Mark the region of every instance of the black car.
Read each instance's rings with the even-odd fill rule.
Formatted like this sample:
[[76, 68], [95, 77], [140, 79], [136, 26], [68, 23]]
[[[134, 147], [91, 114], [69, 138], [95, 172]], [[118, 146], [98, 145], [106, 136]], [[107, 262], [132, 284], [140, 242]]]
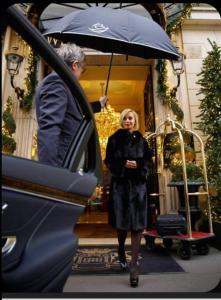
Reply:
[[97, 132], [92, 110], [80, 86], [67, 67], [58, 56], [53, 48], [29, 20], [16, 7], [12, 6], [2, 11], [2, 22], [5, 27], [8, 25], [22, 37], [34, 50], [40, 56], [61, 76], [77, 99], [84, 115], [80, 129], [73, 139], [62, 168], [48, 165], [33, 160], [11, 155], [2, 155], [2, 280], [3, 292], [9, 293], [14, 292], [62, 292], [65, 283], [71, 271], [73, 257], [78, 245], [78, 240], [74, 233], [74, 228], [79, 216], [83, 211], [87, 200], [93, 192], [101, 177], [101, 158]]

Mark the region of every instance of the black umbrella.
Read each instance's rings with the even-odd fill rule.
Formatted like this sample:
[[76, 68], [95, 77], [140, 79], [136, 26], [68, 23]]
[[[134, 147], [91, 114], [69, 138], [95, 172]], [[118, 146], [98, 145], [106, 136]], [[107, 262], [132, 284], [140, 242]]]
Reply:
[[[88, 9], [70, 13], [58, 21], [44, 34], [53, 37], [64, 42], [74, 42], [81, 46], [90, 48], [105, 52], [109, 52], [130, 55], [145, 58], [178, 59], [179, 57], [177, 50], [172, 43], [169, 37], [162, 27], [150, 18], [137, 15], [126, 10], [116, 10], [104, 7], [95, 6]], [[108, 80], [110, 73], [110, 67], [109, 69]], [[107, 81], [106, 92], [107, 90], [108, 83]]]

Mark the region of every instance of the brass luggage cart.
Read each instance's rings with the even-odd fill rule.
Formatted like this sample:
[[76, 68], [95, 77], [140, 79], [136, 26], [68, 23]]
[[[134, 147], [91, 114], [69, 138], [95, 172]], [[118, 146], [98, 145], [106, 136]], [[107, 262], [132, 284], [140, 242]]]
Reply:
[[[157, 144], [157, 154], [158, 158], [157, 162], [158, 164], [157, 169], [161, 168], [162, 171], [164, 167], [163, 149], [165, 136], [169, 133], [174, 132], [178, 134], [181, 150], [181, 154], [183, 170], [184, 193], [185, 199], [186, 220], [187, 230], [187, 234], [160, 236], [156, 230], [146, 230], [142, 233], [146, 240], [148, 248], [152, 249], [155, 247], [154, 240], [157, 238], [162, 238], [164, 246], [169, 249], [172, 245], [174, 240], [178, 240], [178, 245], [177, 254], [183, 259], [190, 259], [194, 248], [198, 254], [204, 255], [208, 254], [209, 250], [208, 239], [214, 236], [212, 225], [210, 201], [208, 187], [208, 183], [204, 150], [204, 146], [202, 140], [198, 134], [184, 127], [179, 123], [171, 119], [168, 114], [166, 121], [163, 122], [157, 127], [155, 132], [145, 137], [148, 141], [152, 138], [160, 138], [162, 142]], [[185, 152], [183, 134], [185, 132], [193, 135], [199, 143], [202, 156], [203, 165], [204, 191], [200, 192], [190, 193], [188, 190], [188, 182], [186, 166]], [[200, 195], [205, 195], [207, 199], [207, 203], [209, 227], [209, 232], [193, 231], [191, 225], [191, 217], [189, 201], [189, 195], [199, 196]], [[161, 172], [158, 172], [159, 176], [159, 184], [161, 184], [161, 192], [159, 193], [150, 194], [151, 197], [163, 197], [162, 203], [166, 200], [165, 183]], [[167, 131], [169, 127], [170, 132]]]

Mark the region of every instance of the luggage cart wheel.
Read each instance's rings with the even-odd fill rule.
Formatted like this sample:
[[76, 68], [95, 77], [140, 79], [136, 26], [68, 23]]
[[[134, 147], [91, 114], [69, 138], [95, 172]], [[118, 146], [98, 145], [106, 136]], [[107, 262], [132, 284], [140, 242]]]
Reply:
[[148, 250], [154, 250], [156, 246], [155, 245], [154, 240], [155, 242], [155, 238], [150, 236], [145, 236], [146, 246]]
[[198, 254], [201, 255], [207, 255], [209, 253], [209, 249], [210, 249], [208, 244], [205, 242], [200, 242], [196, 244], [196, 249]]
[[177, 254], [184, 260], [187, 260], [191, 258], [192, 254], [192, 250], [190, 246], [188, 245], [183, 244], [179, 245], [179, 246], [177, 250]]
[[172, 247], [173, 243], [172, 239], [163, 239], [163, 245], [164, 245], [167, 250], [168, 248], [168, 250]]

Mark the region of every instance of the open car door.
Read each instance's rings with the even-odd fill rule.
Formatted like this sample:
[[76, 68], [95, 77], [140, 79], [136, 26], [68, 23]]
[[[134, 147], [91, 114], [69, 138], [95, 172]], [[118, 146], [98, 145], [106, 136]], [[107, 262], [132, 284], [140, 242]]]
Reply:
[[83, 211], [87, 200], [91, 195], [101, 178], [101, 158], [97, 132], [92, 110], [80, 86], [68, 68], [41, 34], [21, 12], [15, 7], [11, 6], [1, 13], [4, 23], [9, 26], [21, 36], [58, 74], [68, 86], [80, 105], [84, 116], [83, 120], [78, 129], [63, 163], [63, 167], [57, 167], [44, 164], [37, 161], [9, 155], [2, 155], [2, 176], [3, 180], [2, 191], [2, 275], [3, 292], [62, 292], [65, 282], [71, 271], [72, 262], [78, 242], [73, 230], [79, 216]]

